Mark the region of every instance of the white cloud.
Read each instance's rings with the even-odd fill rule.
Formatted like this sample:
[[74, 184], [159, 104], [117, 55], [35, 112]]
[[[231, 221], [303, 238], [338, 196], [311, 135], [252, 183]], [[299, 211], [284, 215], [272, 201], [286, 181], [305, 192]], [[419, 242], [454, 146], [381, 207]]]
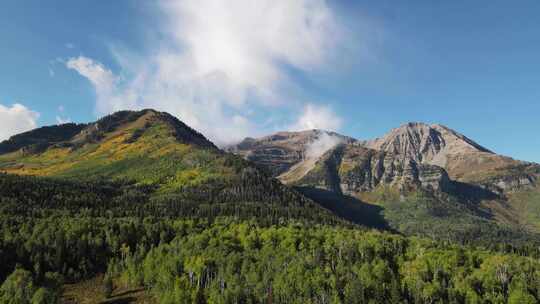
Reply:
[[336, 131], [340, 129], [342, 124], [342, 119], [328, 106], [324, 105], [306, 104], [302, 112], [295, 123], [289, 127], [289, 129], [298, 131], [303, 130], [316, 129], [329, 130]]
[[54, 77], [55, 75], [55, 74], [54, 70], [50, 67], [49, 66], [48, 71], [50, 77]]
[[227, 82], [227, 96], [230, 102], [242, 104], [247, 90], [252, 89], [265, 96], [272, 97], [279, 81], [286, 77], [279, 64], [287, 64], [303, 70], [309, 70], [322, 64], [327, 58], [339, 35], [338, 26], [333, 14], [324, 0], [261, 0], [257, 1], [247, 0], [238, 1], [188, 0], [186, 1], [163, 1], [162, 6], [169, 18], [169, 26], [178, 45], [186, 50], [182, 55], [182, 61], [188, 61], [183, 67], [189, 66], [192, 75], [199, 78], [216, 77]]
[[71, 49], [75, 48], [75, 45], [72, 43], [66, 43], [65, 46], [66, 48]]
[[10, 136], [33, 129], [37, 127], [37, 120], [39, 117], [39, 113], [32, 111], [21, 104], [15, 103], [10, 107], [0, 104], [0, 120], [1, 124], [0, 133], [0, 140], [4, 140], [9, 138]]
[[318, 158], [324, 154], [325, 152], [341, 143], [345, 142], [343, 139], [337, 136], [324, 132], [319, 135], [319, 136], [316, 140], [309, 145], [306, 150], [306, 158]]
[[[292, 78], [288, 76], [286, 65], [301, 71], [309, 71], [321, 68], [328, 63], [331, 53], [338, 49], [341, 33], [336, 17], [324, 0], [238, 0], [234, 1], [198, 0], [168, 1], [159, 1], [159, 7], [164, 16], [160, 29], [165, 39], [153, 47], [149, 56], [137, 57], [125, 51], [113, 50], [121, 69], [116, 74], [99, 62], [84, 56], [69, 59], [66, 65], [88, 79], [95, 87], [98, 113], [103, 114], [123, 109], [154, 108], [172, 113], [219, 144], [235, 141], [253, 133], [257, 128], [258, 123], [253, 114], [255, 108], [269, 109], [298, 106], [302, 101], [289, 94], [290, 88], [296, 86]], [[329, 126], [335, 129], [337, 119], [333, 120]]]
[[129, 94], [129, 92], [123, 91], [119, 86], [120, 79], [110, 70], [102, 64], [84, 56], [78, 56], [80, 57], [71, 58], [66, 62], [66, 66], [70, 69], [77, 71], [80, 75], [88, 79], [92, 84], [96, 93], [96, 107], [99, 113], [109, 113], [114, 111], [137, 108]]
[[58, 115], [57, 114], [56, 119], [57, 124], [64, 124], [72, 122], [70, 118], [68, 117], [64, 118]]

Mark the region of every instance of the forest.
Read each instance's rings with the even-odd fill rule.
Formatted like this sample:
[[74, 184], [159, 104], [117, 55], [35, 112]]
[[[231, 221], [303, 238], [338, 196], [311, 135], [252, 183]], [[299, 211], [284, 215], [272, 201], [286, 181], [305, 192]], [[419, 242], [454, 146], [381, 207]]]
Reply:
[[526, 245], [494, 244], [490, 246], [460, 245], [450, 241], [434, 241], [419, 237], [409, 237], [366, 228], [339, 219], [323, 209], [311, 206], [312, 202], [295, 199], [296, 192], [268, 192], [266, 205], [257, 202], [257, 196], [264, 195], [256, 179], [244, 189], [227, 190], [228, 196], [217, 195], [209, 190], [191, 188], [173, 195], [157, 194], [151, 186], [141, 186], [128, 181], [105, 182], [93, 181], [75, 182], [54, 178], [28, 177], [2, 174], [0, 178], [0, 281], [0, 303], [60, 303], [63, 283], [76, 282], [103, 274], [103, 298], [107, 298], [119, 286], [143, 287], [157, 303], [537, 303], [540, 298], [540, 250], [533, 242]]

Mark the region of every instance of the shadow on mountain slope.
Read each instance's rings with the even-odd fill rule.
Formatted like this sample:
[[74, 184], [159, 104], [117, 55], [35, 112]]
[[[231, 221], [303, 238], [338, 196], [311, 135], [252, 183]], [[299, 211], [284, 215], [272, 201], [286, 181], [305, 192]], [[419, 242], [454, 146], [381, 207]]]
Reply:
[[384, 210], [382, 207], [366, 203], [354, 197], [335, 193], [335, 192], [327, 190], [310, 187], [295, 187], [299, 192], [318, 203], [323, 207], [331, 211], [340, 217], [355, 223], [369, 227], [378, 229], [391, 230], [391, 228], [388, 223], [384, 218], [382, 212]]
[[500, 198], [497, 194], [489, 190], [485, 189], [480, 186], [468, 183], [459, 182], [457, 181], [453, 181], [454, 191], [455, 195], [461, 198], [465, 198], [472, 202], [477, 204], [484, 200], [491, 200], [495, 199]]
[[484, 201], [491, 201], [500, 199], [501, 197], [495, 193], [492, 192], [477, 185], [455, 181], [452, 181], [454, 189], [452, 194], [457, 200], [469, 207], [469, 209], [477, 215], [483, 218], [489, 219], [493, 219], [493, 214], [479, 207], [483, 200]]

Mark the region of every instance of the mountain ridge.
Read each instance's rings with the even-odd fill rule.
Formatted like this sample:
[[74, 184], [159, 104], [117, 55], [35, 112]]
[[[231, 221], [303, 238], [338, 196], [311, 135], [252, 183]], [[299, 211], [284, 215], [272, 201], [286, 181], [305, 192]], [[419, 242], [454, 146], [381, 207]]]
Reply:
[[[292, 162], [286, 170], [273, 174], [285, 184], [303, 189], [319, 189], [334, 193], [342, 198], [335, 197], [331, 203], [336, 204], [347, 201], [349, 196], [361, 202], [386, 206], [389, 218], [401, 218], [397, 215], [392, 215], [393, 210], [402, 210], [400, 204], [412, 204], [417, 208], [416, 197], [429, 197], [428, 201], [435, 209], [440, 208], [452, 210], [456, 204], [466, 213], [470, 213], [471, 223], [481, 219], [510, 225], [514, 227], [524, 227], [540, 232], [540, 215], [535, 206], [540, 206], [540, 202], [535, 194], [539, 190], [540, 165], [534, 163], [515, 160], [495, 153], [458, 132], [440, 124], [408, 123], [392, 130], [384, 136], [371, 140], [357, 140], [353, 138], [348, 142], [337, 142], [318, 157], [312, 158], [301, 155]], [[262, 152], [274, 144], [258, 139], [250, 139], [250, 144]], [[262, 166], [272, 166], [274, 162], [252, 157], [252, 161]], [[417, 221], [418, 216], [413, 216], [396, 225], [408, 225]], [[250, 155], [250, 150], [241, 146], [236, 148], [242, 156]], [[437, 216], [427, 214], [428, 219], [437, 221]], [[307, 150], [306, 146], [302, 147], [295, 146], [297, 150]], [[258, 157], [264, 157], [264, 153], [257, 153]], [[294, 138], [294, 131], [287, 136]], [[287, 146], [287, 142], [281, 142], [281, 146]], [[272, 138], [271, 134], [263, 138]]]
[[[506, 156], [500, 155], [484, 147], [462, 134], [446, 126], [439, 124], [429, 124], [418, 122], [409, 122], [391, 130], [384, 136], [370, 140], [359, 140], [336, 133], [327, 133], [338, 138], [348, 138], [347, 143], [389, 153], [405, 160], [412, 160], [419, 164], [434, 165], [443, 168], [453, 180], [464, 182], [470, 182], [481, 185], [501, 194], [506, 191], [518, 190], [522, 187], [527, 187], [537, 180], [534, 174], [527, 177], [517, 177], [513, 180], [508, 182], [508, 175], [505, 171], [512, 171], [512, 167], [529, 166], [533, 169], [526, 169], [531, 172], [539, 164], [516, 160]], [[261, 152], [274, 147], [267, 141], [281, 134], [287, 134], [287, 138], [294, 138], [302, 133], [314, 132], [311, 130], [298, 132], [281, 132], [257, 139], [251, 138], [227, 150], [240, 155], [264, 166], [275, 166], [274, 161], [265, 161], [266, 154]], [[286, 166], [280, 166], [275, 175], [286, 183], [294, 183], [294, 177], [304, 176], [308, 168], [313, 166], [314, 160], [307, 157], [301, 153], [297, 153]], [[298, 147], [299, 142], [285, 143], [286, 139], [281, 138], [280, 145], [285, 147], [294, 146], [296, 151], [305, 151], [310, 142], [299, 143], [305, 147]], [[303, 170], [302, 174], [297, 173]]]
[[[280, 132], [257, 139], [251, 138], [247, 138], [237, 144], [225, 148], [226, 151], [240, 155], [246, 159], [259, 164], [269, 169], [275, 177], [289, 170], [303, 159], [307, 158], [309, 153], [322, 154], [315, 150], [323, 149], [332, 147], [334, 143], [343, 142], [352, 142], [357, 141], [350, 137], [333, 132], [324, 130], [313, 129], [309, 130], [295, 132], [287, 131]], [[313, 151], [308, 150], [314, 142], [320, 142], [321, 146], [313, 146]]]
[[[149, 186], [152, 199], [157, 199], [165, 211], [180, 201], [190, 202], [188, 212], [196, 212], [200, 206], [217, 213], [234, 211], [235, 202], [242, 202], [248, 215], [265, 213], [286, 216], [333, 219], [343, 218], [361, 224], [375, 223], [384, 228], [388, 219], [392, 229], [409, 233], [428, 233], [418, 219], [433, 222], [442, 232], [461, 217], [466, 218], [468, 233], [479, 238], [472, 223], [477, 221], [489, 226], [504, 223], [534, 227], [540, 231], [540, 212], [536, 212], [536, 181], [540, 173], [540, 166], [512, 160], [512, 167], [490, 168], [488, 178], [478, 180], [456, 179], [451, 173], [454, 167], [444, 167], [429, 163], [441, 153], [445, 156], [463, 155], [462, 150], [475, 161], [477, 156], [506, 159], [482, 147], [459, 133], [438, 125], [408, 124], [405, 131], [378, 141], [382, 148], [378, 150], [373, 148], [371, 143], [324, 130], [310, 130], [298, 132], [281, 132], [258, 139], [248, 138], [240, 144], [226, 149], [238, 156], [219, 149], [205, 137], [170, 114], [149, 109], [140, 111], [121, 111], [105, 117], [93, 123], [40, 128], [14, 137], [9, 141], [0, 144], [9, 147], [11, 152], [0, 154], [0, 171], [13, 174], [85, 180], [89, 177], [114, 181], [128, 180], [138, 186]], [[51, 134], [38, 141], [40, 133]], [[404, 208], [411, 208], [403, 218]], [[451, 234], [457, 237], [461, 232], [455, 231]], [[66, 135], [58, 131], [67, 128]], [[36, 145], [41, 148], [27, 148]]]
[[[11, 180], [11, 176], [24, 175], [41, 179], [14, 179], [25, 186], [32, 183], [49, 185], [57, 180], [69, 180], [84, 184], [111, 183], [128, 192], [143, 192], [137, 201], [142, 201], [150, 213], [162, 216], [203, 214], [209, 216], [259, 216], [266, 213], [273, 222], [283, 218], [293, 218], [337, 223], [343, 220], [296, 191], [283, 185], [249, 162], [219, 149], [203, 135], [188, 126], [172, 115], [150, 109], [138, 111], [120, 111], [104, 117], [95, 122], [81, 126], [79, 131], [57, 136], [62, 140], [49, 143], [42, 149], [23, 152], [24, 148], [0, 155], [0, 171], [9, 175], [0, 174], [0, 180]], [[64, 204], [61, 200], [53, 199], [53, 204]], [[54, 131], [71, 126], [59, 126]], [[43, 129], [26, 134], [41, 133]]]

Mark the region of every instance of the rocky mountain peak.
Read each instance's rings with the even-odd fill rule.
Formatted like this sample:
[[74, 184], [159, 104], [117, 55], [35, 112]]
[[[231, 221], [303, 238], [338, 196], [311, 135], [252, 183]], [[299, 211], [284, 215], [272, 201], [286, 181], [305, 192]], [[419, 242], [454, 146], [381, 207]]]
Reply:
[[479, 152], [486, 153], [493, 153], [463, 135], [449, 128], [439, 124], [428, 125], [428, 124], [416, 122], [410, 122], [392, 130], [383, 137], [371, 140], [365, 142], [365, 146], [377, 150], [388, 152], [408, 158], [412, 159], [418, 162], [437, 165], [445, 167], [448, 155], [453, 155], [475, 153]]

